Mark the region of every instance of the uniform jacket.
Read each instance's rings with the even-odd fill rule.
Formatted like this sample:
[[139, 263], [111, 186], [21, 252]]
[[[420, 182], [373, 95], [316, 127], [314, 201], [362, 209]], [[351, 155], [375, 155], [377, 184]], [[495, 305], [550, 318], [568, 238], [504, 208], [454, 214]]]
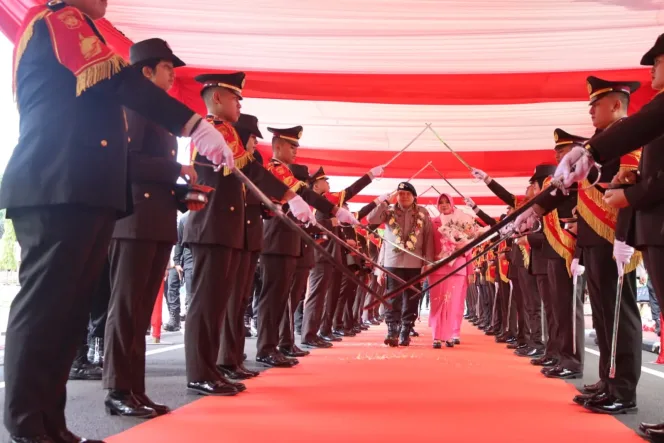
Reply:
[[[417, 219], [422, 220], [422, 227], [419, 232], [413, 253], [433, 263], [435, 254], [432, 223], [428, 213], [424, 207], [416, 205], [405, 211], [399, 208], [398, 205], [390, 206], [384, 201], [374, 209], [367, 217], [370, 224], [379, 224], [386, 223], [384, 234], [385, 238], [392, 242], [397, 243], [393, 228], [389, 223], [393, 216], [396, 224], [401, 227], [402, 235], [406, 236], [414, 230], [415, 219], [414, 212], [418, 213]], [[420, 259], [395, 248], [386, 242], [383, 259], [383, 266], [390, 268], [420, 268], [427, 264]]]
[[[331, 202], [340, 207], [355, 196], [371, 183], [372, 179], [367, 173], [355, 182], [340, 192], [328, 192], [323, 196]], [[316, 222], [323, 223], [325, 227], [332, 231], [339, 236], [339, 228], [332, 225], [330, 219], [330, 214], [316, 212]], [[336, 242], [330, 240], [323, 245], [331, 254], [339, 260], [342, 260], [342, 247], [336, 244]], [[315, 261], [326, 261], [321, 254], [315, 253]]]
[[659, 93], [636, 113], [596, 135], [588, 143], [588, 148], [595, 159], [602, 164], [608, 160], [617, 158], [643, 146], [642, 154], [639, 165], [639, 182], [624, 191], [631, 208], [635, 211], [633, 225], [634, 238], [630, 240], [638, 250], [648, 246], [664, 246], [663, 228], [664, 224], [664, 156], [661, 152], [664, 148], [664, 126], [661, 122], [664, 115], [664, 94]]
[[[295, 257], [300, 257], [302, 254], [302, 243], [301, 234], [288, 226], [277, 217], [273, 217], [264, 221], [263, 233], [264, 243], [263, 254], [276, 255], [283, 255]], [[311, 190], [302, 182], [295, 179], [291, 171], [282, 163], [274, 158], [270, 160], [270, 170], [275, 174], [284, 180], [288, 181], [287, 186], [292, 190], [298, 193], [308, 204], [324, 214], [330, 214], [334, 207], [329, 201]], [[288, 206], [284, 205], [284, 213], [288, 212]]]
[[[208, 160], [199, 155], [196, 159], [195, 167], [198, 173], [198, 183], [213, 187], [214, 191], [210, 194], [208, 203], [203, 210], [191, 212], [186, 223], [183, 240], [185, 244], [205, 244], [222, 246], [236, 249], [247, 250], [248, 242], [255, 241], [248, 238], [250, 234], [256, 235], [251, 226], [254, 213], [252, 208], [247, 215], [247, 194], [252, 191], [246, 190], [243, 185], [234, 175], [215, 170], [202, 164], [211, 164]], [[243, 159], [247, 160], [241, 170], [259, 189], [269, 197], [276, 200], [281, 200], [288, 189], [284, 184], [257, 162], [243, 154]], [[215, 125], [226, 138], [237, 134], [234, 128], [226, 123], [214, 121]], [[238, 137], [227, 141], [229, 145], [233, 143], [236, 151], [245, 152]]]
[[112, 238], [143, 240], [175, 244], [177, 240], [177, 211], [179, 204], [175, 196], [174, 186], [180, 175], [181, 165], [176, 161], [178, 149], [177, 138], [166, 130], [149, 121], [134, 111], [127, 109], [127, 118], [129, 130], [129, 172], [134, 208], [133, 214], [117, 221]]
[[[119, 56], [97, 59], [108, 54], [110, 50], [94, 24], [76, 9], [61, 2], [32, 24], [32, 37], [27, 31], [18, 40], [27, 44], [19, 59], [15, 82], [20, 119], [20, 137], [5, 171], [0, 189], [0, 207], [8, 208], [10, 217], [13, 209], [49, 205], [74, 204], [114, 210], [121, 215], [132, 209], [129, 195], [127, 165], [127, 127], [124, 107], [134, 110], [175, 134], [180, 134], [184, 126], [194, 113], [151, 82], [136, 70], [125, 67]], [[70, 38], [58, 39], [58, 42], [84, 39], [95, 43], [99, 55], [90, 52], [88, 62], [91, 70], [100, 67], [100, 71], [113, 74], [83, 88], [84, 79], [75, 77], [73, 68], [60, 63], [54, 54], [67, 52], [81, 54], [81, 47], [55, 47], [46, 21], [51, 19], [53, 23], [62, 22], [63, 13], [68, 16], [68, 23], [78, 26], [75, 30], [60, 26], [61, 32], [74, 34]]]

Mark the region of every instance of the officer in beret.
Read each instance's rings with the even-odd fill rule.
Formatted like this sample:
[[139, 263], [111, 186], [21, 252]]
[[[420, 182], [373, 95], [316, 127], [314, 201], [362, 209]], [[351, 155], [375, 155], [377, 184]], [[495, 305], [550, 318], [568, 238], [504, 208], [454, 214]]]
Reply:
[[[417, 205], [416, 199], [417, 193], [413, 185], [408, 182], [403, 182], [398, 185], [396, 204], [390, 205], [385, 201], [376, 207], [367, 217], [369, 224], [386, 224], [384, 237], [394, 244], [399, 245], [403, 249], [396, 248], [386, 242], [384, 246], [383, 266], [403, 280], [408, 281], [420, 274], [427, 265], [435, 260], [435, 256], [432, 224], [428, 212], [425, 207]], [[385, 314], [388, 331], [384, 343], [392, 347], [410, 345], [410, 334], [418, 313], [419, 297], [411, 298], [411, 291], [404, 291], [402, 295], [394, 298], [390, 301]], [[400, 285], [398, 281], [387, 275], [387, 292], [391, 291]], [[402, 249], [409, 250], [413, 255], [406, 253]]]

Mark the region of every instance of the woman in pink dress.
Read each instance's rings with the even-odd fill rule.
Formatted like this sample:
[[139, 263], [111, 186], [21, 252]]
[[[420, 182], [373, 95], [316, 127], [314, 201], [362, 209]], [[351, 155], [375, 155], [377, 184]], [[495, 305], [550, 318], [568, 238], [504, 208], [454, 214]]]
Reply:
[[[430, 309], [429, 324], [433, 331], [433, 348], [441, 348], [443, 340], [447, 347], [453, 347], [455, 343], [460, 345], [460, 327], [462, 319], [467, 286], [467, 267], [464, 267], [441, 283], [430, 289]], [[444, 258], [462, 247], [478, 233], [478, 227], [473, 217], [456, 208], [453, 203], [452, 198], [447, 194], [441, 194], [437, 204], [440, 216], [432, 218], [436, 259]], [[447, 275], [470, 258], [470, 253], [439, 269], [429, 277], [430, 285]]]

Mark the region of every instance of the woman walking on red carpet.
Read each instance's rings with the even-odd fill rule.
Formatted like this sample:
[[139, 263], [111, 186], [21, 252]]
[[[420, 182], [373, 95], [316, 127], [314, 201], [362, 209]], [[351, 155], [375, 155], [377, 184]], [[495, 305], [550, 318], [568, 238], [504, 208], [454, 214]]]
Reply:
[[[453, 347], [455, 343], [459, 344], [459, 332], [467, 286], [467, 267], [464, 267], [441, 283], [430, 289], [430, 309], [429, 324], [432, 328], [434, 340], [433, 348], [441, 348], [443, 340], [447, 347]], [[441, 216], [432, 218], [436, 259], [446, 258], [477, 235], [478, 227], [471, 216], [466, 214], [454, 206], [452, 199], [448, 194], [441, 194], [438, 200], [438, 208]], [[462, 258], [457, 259], [433, 273], [429, 279], [432, 284], [450, 273], [462, 263], [470, 258], [470, 253]]]

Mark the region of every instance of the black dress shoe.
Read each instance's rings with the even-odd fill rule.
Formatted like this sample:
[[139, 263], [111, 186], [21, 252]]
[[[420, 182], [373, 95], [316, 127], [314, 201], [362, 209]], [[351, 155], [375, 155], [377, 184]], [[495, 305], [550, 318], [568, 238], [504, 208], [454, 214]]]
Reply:
[[308, 341], [303, 341], [300, 343], [304, 346], [315, 348], [329, 348], [333, 346], [332, 343], [326, 341], [321, 339], [317, 336], [315, 339]]
[[536, 348], [530, 348], [528, 347], [521, 350], [517, 350], [518, 354], [524, 357], [529, 357], [535, 359], [539, 358], [544, 356], [544, 351]]
[[494, 336], [498, 334], [493, 329], [489, 329], [485, 331], [485, 335], [490, 336]]
[[380, 325], [380, 321], [376, 320], [376, 319], [369, 320], [371, 321], [369, 322], [373, 325]]
[[604, 382], [601, 380], [593, 384], [587, 384], [583, 386], [582, 390], [586, 393], [590, 394], [591, 393], [595, 393], [599, 392], [604, 391], [605, 386]]
[[26, 437], [10, 436], [10, 443], [55, 443], [55, 441], [50, 437], [46, 435], [38, 435], [40, 436]]
[[153, 409], [143, 405], [136, 399], [131, 392], [110, 390], [108, 393], [104, 402], [106, 411], [109, 415], [129, 417], [144, 419], [148, 419], [156, 417], [159, 414]]
[[370, 326], [371, 325], [364, 322], [361, 324], [357, 326], [363, 331], [369, 330]]
[[410, 330], [410, 336], [413, 337], [419, 337], [419, 333], [417, 332], [412, 328]]
[[101, 380], [102, 378], [103, 371], [102, 367], [88, 363], [87, 362], [83, 363], [75, 362], [73, 366], [71, 367], [69, 375], [69, 380]]
[[319, 338], [328, 342], [339, 342], [343, 340], [339, 337], [335, 337], [335, 336], [331, 334], [330, 335], [326, 335], [318, 334]]
[[459, 338], [455, 338], [454, 340], [453, 338], [453, 343], [456, 345], [460, 345], [460, 343], [461, 343]]
[[243, 363], [240, 363], [237, 368], [237, 370], [241, 372], [249, 375], [252, 377], [257, 377], [260, 373], [257, 371], [249, 370], [249, 369], [245, 367]]
[[105, 443], [101, 440], [93, 440], [82, 438], [74, 434], [70, 431], [68, 429], [64, 429], [54, 433], [52, 433], [52, 438], [54, 442], [59, 443]]
[[567, 380], [568, 379], [578, 379], [583, 377], [583, 373], [579, 371], [573, 371], [566, 368], [557, 367], [547, 371], [544, 375], [548, 378], [554, 378]]
[[446, 341], [445, 344], [445, 346], [450, 348], [454, 347], [454, 342], [452, 341]]
[[254, 377], [251, 375], [242, 371], [237, 367], [231, 367], [227, 366], [217, 365], [217, 368], [224, 376], [234, 380], [244, 380], [249, 379]]
[[539, 359], [535, 359], [531, 360], [531, 364], [535, 365], [536, 366], [541, 366], [546, 368], [550, 368], [555, 366], [557, 364], [557, 360], [553, 358], [537, 358]]
[[656, 429], [650, 429], [645, 432], [646, 437], [647, 435], [650, 439], [653, 443], [660, 443], [664, 442], [664, 430]]
[[515, 350], [520, 349], [524, 349], [528, 348], [528, 345], [523, 343], [521, 344], [514, 342], [510, 343], [508, 342], [506, 347], [508, 348], [506, 349], [511, 349]]
[[278, 353], [274, 353], [264, 356], [257, 356], [256, 361], [263, 364], [268, 366], [273, 367], [289, 368], [294, 366], [292, 363], [285, 359], [282, 354]]
[[163, 404], [156, 403], [150, 399], [147, 395], [143, 393], [144, 394], [134, 394], [134, 396], [138, 401], [142, 405], [152, 409], [156, 411], [159, 416], [164, 415], [170, 413], [171, 411], [169, 407]]
[[238, 390], [234, 386], [220, 382], [218, 379], [213, 381], [189, 382], [187, 385], [187, 390], [191, 393], [210, 396], [233, 396], [238, 394]]
[[518, 341], [516, 337], [512, 336], [511, 336], [506, 339], [506, 343], [512, 344], [513, 343], [517, 343]]
[[351, 332], [356, 333], [354, 334], [359, 334], [364, 330], [358, 325], [356, 325], [352, 327]]
[[590, 394], [581, 394], [577, 395], [573, 398], [573, 402], [579, 405], [584, 406], [586, 402], [590, 401], [598, 395], [598, 393], [592, 393]]
[[641, 422], [639, 425], [639, 430], [646, 434], [648, 430], [664, 431], [664, 423], [649, 423]]
[[638, 410], [636, 403], [633, 401], [624, 401], [606, 393], [600, 393], [592, 399], [585, 403], [584, 407], [592, 412], [611, 415], [626, 414], [636, 413]]
[[298, 348], [294, 345], [291, 347], [280, 347], [278, 348], [279, 352], [280, 352], [287, 357], [291, 357], [295, 358], [300, 357], [304, 357], [310, 354], [310, 352], [308, 351], [304, 351]]
[[222, 374], [220, 372], [219, 377], [219, 381], [223, 384], [227, 384], [233, 386], [238, 392], [242, 392], [246, 391], [246, 387], [247, 386], [242, 383], [233, 381], [226, 377]]
[[496, 343], [506, 343], [507, 341], [507, 337], [504, 335], [496, 335], [495, 340]]

